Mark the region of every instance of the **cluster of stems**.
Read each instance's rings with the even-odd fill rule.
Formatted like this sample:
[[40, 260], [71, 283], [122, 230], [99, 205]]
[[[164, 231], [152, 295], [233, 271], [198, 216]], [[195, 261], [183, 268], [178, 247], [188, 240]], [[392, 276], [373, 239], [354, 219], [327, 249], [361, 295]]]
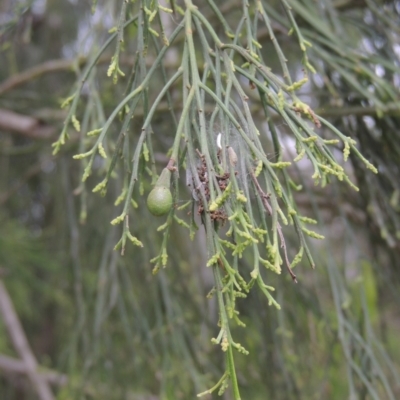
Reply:
[[[143, 246], [142, 242], [130, 232], [130, 226], [138, 217], [134, 196], [143, 195], [146, 181], [156, 183], [157, 173], [153, 144], [158, 135], [152, 135], [152, 123], [162, 100], [167, 99], [175, 127], [167, 168], [172, 172], [173, 205], [159, 231], [164, 231], [160, 253], [152, 261], [155, 272], [168, 264], [168, 244], [170, 228], [175, 223], [186, 227], [193, 238], [200, 222], [205, 231], [208, 256], [207, 267], [212, 268], [215, 285], [210, 294], [217, 297], [219, 309], [219, 332], [211, 342], [219, 345], [226, 354], [226, 371], [216, 385], [202, 394], [217, 390], [222, 393], [230, 382], [235, 400], [240, 398], [234, 363], [234, 350], [246, 354], [247, 350], [232, 338], [231, 324], [244, 325], [236, 308], [236, 299], [245, 297], [254, 285], [264, 293], [269, 303], [279, 309], [279, 305], [272, 295], [274, 289], [266, 281], [270, 273], [280, 274], [283, 269], [297, 282], [293, 268], [306, 257], [313, 268], [314, 262], [305, 237], [320, 239], [324, 238], [307, 227], [317, 221], [301, 215], [293, 193], [302, 189], [295, 181], [292, 165], [307, 157], [313, 169], [312, 179], [323, 186], [333, 179], [344, 181], [357, 189], [333, 154], [332, 147], [342, 148], [344, 161], [352, 151], [372, 172], [377, 170], [360, 154], [355, 142], [313, 111], [311, 107], [298, 97], [297, 92], [315, 71], [307, 55], [311, 43], [297, 25], [288, 0], [281, 0], [285, 15], [277, 16], [264, 1], [242, 1], [242, 15], [233, 30], [212, 0], [207, 2], [215, 20], [221, 22], [224, 31], [223, 38], [207, 16], [190, 0], [185, 0], [184, 10], [172, 1], [169, 8], [156, 0], [134, 2], [122, 1], [118, 24], [104, 45], [93, 54], [72, 94], [62, 105], [69, 109], [62, 133], [53, 148], [56, 153], [65, 142], [71, 125], [82, 134], [76, 159], [82, 162], [82, 197], [86, 191], [87, 179], [91, 174], [96, 157], [104, 160], [104, 177], [91, 191], [105, 194], [117, 168], [124, 177], [123, 191], [114, 203], [122, 210], [111, 223], [121, 226], [121, 238], [115, 247], [124, 253], [127, 240], [138, 246]], [[127, 74], [125, 95], [106, 120], [99, 94], [95, 89], [96, 63], [115, 38], [117, 42], [107, 73], [116, 84]], [[283, 20], [296, 37], [302, 54], [303, 78], [296, 82], [291, 78], [284, 53], [275, 35], [270, 16]], [[123, 72], [119, 61], [127, 36], [123, 31], [134, 25], [135, 60], [131, 73]], [[266, 29], [282, 71], [274, 72], [269, 68], [257, 36], [261, 26]], [[275, 121], [283, 121], [289, 130], [296, 155], [292, 160], [283, 151], [283, 136]], [[173, 74], [167, 74], [164, 62], [170, 47], [179, 48], [180, 62]], [[186, 174], [190, 200], [178, 208], [178, 176]], [[264, 123], [257, 125], [250, 108], [250, 96], [261, 104], [265, 116]], [[84, 84], [90, 88], [89, 99], [80, 119], [78, 116], [80, 95]], [[133, 134], [130, 127], [140, 105], [144, 113], [141, 131]], [[288, 249], [285, 238], [290, 229], [298, 236], [297, 249]], [[165, 84], [153, 97], [152, 105], [149, 99], [156, 89], [151, 80], [157, 72]], [[169, 14], [176, 28], [169, 34], [161, 13]], [[242, 268], [240, 259], [245, 255], [254, 262], [251, 271]], [[266, 140], [273, 144], [276, 159], [270, 161], [265, 146]], [[182, 106], [178, 109], [170, 97], [180, 91]], [[112, 135], [118, 116], [121, 121], [118, 136]], [[149, 69], [149, 54], [156, 54]], [[192, 206], [189, 219], [184, 208]]]

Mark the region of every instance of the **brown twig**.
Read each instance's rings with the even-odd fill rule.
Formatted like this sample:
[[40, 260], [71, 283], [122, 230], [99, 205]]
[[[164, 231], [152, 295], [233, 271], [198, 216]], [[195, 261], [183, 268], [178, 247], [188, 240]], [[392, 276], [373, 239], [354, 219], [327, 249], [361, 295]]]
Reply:
[[[0, 84], [0, 96], [14, 88], [23, 84], [31, 81], [47, 73], [65, 71], [72, 70], [75, 61], [67, 60], [51, 60], [31, 68], [21, 73], [12, 76]], [[86, 61], [86, 59], [79, 59], [79, 65], [83, 65]]]
[[2, 281], [0, 279], [0, 312], [3, 318], [5, 326], [8, 332], [15, 349], [21, 358], [26, 368], [26, 373], [35, 389], [40, 400], [53, 400], [54, 397], [47, 381], [38, 373], [37, 368], [38, 367], [36, 359], [30, 347], [22, 327], [7, 291]]
[[172, 158], [170, 158], [166, 167], [168, 169], [172, 172], [174, 172], [178, 169], [175, 166], [176, 161]]
[[[86, 57], [81, 57], [77, 60], [64, 60], [62, 59], [50, 60], [26, 70], [26, 71], [13, 75], [1, 83], [0, 84], [0, 96], [13, 89], [36, 79], [46, 74], [50, 73], [69, 72], [74, 73], [74, 66], [84, 67], [87, 61], [88, 61]], [[132, 66], [135, 60], [131, 57], [121, 57], [121, 65], [127, 65]], [[110, 55], [104, 55], [99, 58], [96, 65], [106, 64], [110, 62]], [[165, 67], [169, 67], [173, 68], [178, 66], [175, 62], [173, 65], [164, 65]], [[153, 60], [147, 60], [148, 65], [152, 65]]]
[[[0, 355], [0, 370], [2, 370], [6, 373], [15, 374], [27, 374], [27, 370], [26, 366], [24, 362], [15, 358], [3, 355]], [[40, 376], [44, 379], [51, 384], [55, 386], [62, 386], [66, 385], [68, 379], [66, 375], [54, 371], [48, 370], [50, 371], [45, 370], [40, 372]]]
[[54, 137], [57, 131], [55, 126], [44, 125], [36, 118], [29, 116], [15, 113], [15, 112], [4, 109], [0, 109], [0, 128], [1, 130], [14, 132], [29, 138], [32, 139], [48, 139]]

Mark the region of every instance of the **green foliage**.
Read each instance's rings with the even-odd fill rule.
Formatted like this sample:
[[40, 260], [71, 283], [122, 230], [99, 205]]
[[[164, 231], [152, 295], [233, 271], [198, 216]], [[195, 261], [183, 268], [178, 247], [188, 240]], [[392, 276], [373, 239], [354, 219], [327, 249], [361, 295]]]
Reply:
[[[3, 263], [17, 272], [6, 279], [21, 317], [41, 321], [39, 313], [51, 303], [66, 317], [57, 327], [73, 331], [68, 341], [60, 332], [65, 352], [57, 352], [59, 367], [69, 373], [69, 385], [58, 393], [60, 398], [126, 398], [155, 393], [166, 399], [193, 398], [196, 394], [257, 399], [372, 397], [394, 399], [395, 369], [373, 333], [380, 321], [380, 278], [369, 262], [362, 272], [331, 249], [347, 247], [321, 222], [320, 203], [326, 201], [328, 209], [340, 214], [345, 199], [362, 203], [379, 230], [380, 246], [398, 247], [398, 143], [390, 138], [398, 126], [398, 65], [392, 61], [398, 31], [386, 9], [379, 10], [371, 1], [360, 7], [352, 2], [279, 1], [232, 1], [220, 6], [210, 0], [199, 5], [189, 0], [181, 2], [138, 1], [92, 2], [93, 18], [81, 13], [90, 46], [82, 46], [83, 61], [77, 56], [73, 66], [76, 84], [58, 82], [65, 118], [52, 148], [58, 169], [51, 176], [60, 185], [52, 196], [56, 210], [43, 235], [58, 232], [46, 245], [57, 243], [57, 257], [48, 256], [43, 243], [33, 252], [34, 239], [5, 218], [11, 233]], [[166, 216], [161, 222], [149, 214], [144, 195], [160, 187], [157, 175], [162, 169], [168, 176], [168, 206], [154, 213]], [[366, 231], [348, 235], [348, 243], [357, 248], [356, 236], [371, 241]], [[111, 15], [114, 27], [97, 26], [98, 16]], [[43, 302], [33, 311], [31, 297], [43, 292]], [[327, 273], [306, 271], [306, 262], [312, 267], [325, 265]], [[388, 52], [377, 45], [377, 38], [390, 44]], [[62, 280], [69, 281], [67, 294], [60, 290]], [[343, 279], [356, 268], [358, 279]], [[36, 154], [49, 156], [47, 144]], [[375, 52], [364, 50], [366, 40]], [[378, 67], [386, 71], [383, 77], [376, 73]], [[30, 271], [24, 268], [28, 262], [35, 266]], [[349, 192], [361, 189], [361, 196]], [[10, 207], [13, 212], [25, 204]]]
[[[8, 289], [12, 296], [13, 302], [18, 314], [24, 321], [29, 330], [33, 340], [39, 340], [42, 335], [44, 340], [47, 334], [43, 325], [42, 312], [47, 309], [49, 319], [46, 323], [58, 327], [60, 335], [64, 329], [70, 329], [72, 318], [68, 315], [73, 309], [73, 304], [63, 289], [63, 283], [68, 277], [68, 272], [63, 269], [61, 263], [52, 257], [45, 249], [43, 240], [35, 238], [26, 227], [8, 218], [3, 213], [0, 217], [0, 264], [2, 268], [2, 274], [6, 280]], [[15, 355], [11, 351], [10, 343], [7, 339], [8, 334], [2, 328], [0, 336], [0, 353]], [[59, 319], [56, 310], [63, 309], [66, 314], [67, 318]], [[54, 347], [46, 351], [55, 351]]]
[[[245, 297], [255, 282], [271, 303], [281, 308], [271, 294], [274, 289], [265, 283], [259, 269], [259, 262], [280, 275], [283, 262], [294, 280], [297, 280], [292, 270], [280, 221], [285, 225], [291, 224], [298, 235], [300, 250], [293, 264], [299, 263], [304, 250], [312, 267], [314, 263], [303, 234], [320, 240], [325, 237], [303, 226], [311, 219], [300, 216], [291, 189], [283, 183], [291, 177], [284, 169], [292, 164], [282, 160], [282, 143], [272, 122], [266, 133], [274, 143], [275, 149], [280, 155], [278, 162], [270, 162], [259, 138], [261, 128], [257, 127], [249, 108], [248, 97], [237, 75], [247, 78], [257, 91], [267, 117], [274, 111], [286, 122], [297, 144], [298, 161], [305, 153], [314, 167], [313, 179], [324, 187], [330, 176], [344, 180], [358, 190], [328, 148], [328, 143], [337, 143], [338, 139], [325, 141], [302, 117], [309, 118], [314, 126], [319, 129], [324, 125], [343, 142], [345, 160], [352, 149], [366, 165], [376, 173], [377, 169], [360, 154], [353, 139], [349, 139], [332, 125], [318, 116], [309, 105], [298, 98], [295, 93], [308, 81], [307, 75], [298, 82], [293, 82], [288, 71], [284, 54], [273, 33], [268, 14], [269, 7], [258, 1], [255, 10], [243, 2], [243, 15], [235, 34], [228, 28], [230, 40], [225, 44], [200, 10], [187, 0], [182, 22], [160, 49], [153, 38], [157, 57], [148, 72], [144, 63], [148, 56], [151, 41], [148, 35], [159, 36], [151, 25], [155, 16], [165, 10], [145, 8], [129, 21], [139, 25], [136, 39], [137, 55], [130, 92], [118, 105], [103, 127], [96, 141], [75, 158], [91, 157], [85, 168], [83, 182], [89, 176], [97, 150], [103, 158], [107, 157], [102, 144], [115, 117], [128, 105], [128, 110], [120, 134], [122, 148], [124, 141], [123, 135], [139, 103], [146, 107], [151, 77], [184, 26], [185, 34], [181, 66], [159, 93], [151, 108], [145, 114], [140, 137], [133, 154], [133, 165], [125, 171], [129, 184], [122, 214], [112, 221], [113, 224], [125, 221], [121, 241], [124, 254], [125, 236], [131, 236], [128, 223], [131, 199], [135, 185], [144, 177], [137, 175], [141, 164], [154, 160], [153, 145], [144, 147], [148, 140], [149, 128], [160, 101], [170, 88], [182, 77], [182, 97], [184, 105], [177, 127], [168, 168], [176, 174], [184, 163], [193, 179], [187, 183], [196, 193], [194, 201], [206, 230], [207, 239], [208, 265], [213, 268], [219, 311], [220, 333], [212, 342], [220, 345], [227, 354], [227, 368], [224, 376], [211, 391], [224, 386], [228, 378], [232, 381], [234, 398], [239, 398], [232, 349], [248, 354], [247, 350], [233, 340], [230, 330], [230, 318], [241, 325], [235, 305], [237, 296]], [[284, 81], [272, 72], [263, 61], [262, 46], [257, 39], [258, 19], [263, 21], [275, 45], [275, 50], [284, 74]], [[126, 4], [124, 1], [116, 31], [118, 40], [115, 53], [107, 73], [116, 83], [118, 75], [125, 76], [118, 64], [126, 17]], [[306, 69], [316, 73], [308, 58], [307, 49], [312, 43], [304, 38], [287, 3], [283, 2], [288, 18], [298, 39]], [[158, 256], [152, 260], [156, 265], [154, 272], [161, 266], [165, 267], [168, 259], [167, 246], [169, 226], [175, 220], [169, 216], [161, 250]], [[247, 250], [252, 250], [254, 266], [248, 281], [245, 272], [238, 269], [238, 261]], [[75, 113], [79, 91], [79, 87], [69, 112], [73, 125], [79, 131]], [[214, 120], [218, 120], [222, 130], [222, 144], [215, 145]], [[206, 94], [214, 103], [214, 110], [209, 121], [205, 118]], [[94, 190], [103, 189], [116, 164], [111, 161], [106, 178]], [[67, 119], [60, 139], [55, 145], [56, 152], [63, 143], [69, 119]], [[234, 139], [240, 143], [240, 166], [234, 150]], [[86, 68], [81, 86], [89, 75], [94, 63]], [[240, 98], [240, 109], [233, 99], [233, 89]], [[247, 41], [247, 47], [242, 46], [240, 38], [244, 31]], [[223, 21], [226, 28], [230, 25], [214, 7], [217, 16]], [[201, 75], [198, 68], [202, 61], [206, 64]], [[202, 51], [195, 50], [195, 39], [200, 44]], [[238, 62], [240, 57], [247, 62], [242, 68]], [[259, 199], [252, 204], [248, 199], [251, 195]], [[280, 179], [273, 168], [283, 170]], [[219, 227], [228, 224], [228, 230], [223, 233]], [[245, 176], [252, 176], [251, 185], [246, 181]], [[265, 243], [267, 252], [263, 256], [264, 250], [260, 243]], [[129, 148], [125, 147], [125, 157], [129, 157]], [[254, 26], [249, 22], [254, 12]], [[261, 161], [263, 169], [254, 166]], [[96, 114], [88, 117], [95, 122]], [[161, 18], [159, 27], [164, 31]]]

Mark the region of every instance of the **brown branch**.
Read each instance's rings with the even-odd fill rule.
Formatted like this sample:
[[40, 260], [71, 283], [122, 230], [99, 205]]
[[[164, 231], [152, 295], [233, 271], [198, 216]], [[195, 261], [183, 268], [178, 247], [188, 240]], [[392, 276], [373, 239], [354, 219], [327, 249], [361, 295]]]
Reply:
[[[8, 110], [0, 109], [0, 129], [6, 130], [15, 133], [34, 139], [45, 140], [54, 138], [58, 129], [47, 124], [43, 124], [35, 117], [18, 114]], [[377, 116], [379, 111], [374, 107], [352, 106], [353, 107], [332, 108], [326, 109], [321, 107], [315, 111], [316, 115], [324, 118], [335, 117], [343, 117], [351, 115], [363, 116], [366, 115]], [[400, 115], [400, 103], [393, 102], [385, 105], [384, 110], [380, 110], [386, 115]], [[65, 113], [56, 110], [46, 110], [45, 116], [57, 119], [65, 119]], [[170, 112], [170, 105], [166, 102], [160, 102], [157, 112]], [[258, 104], [253, 104], [251, 108], [252, 115], [262, 111]], [[214, 110], [214, 106], [206, 103], [205, 112], [210, 113]], [[138, 116], [142, 116], [144, 112], [143, 108], [139, 108], [134, 115]], [[274, 121], [282, 118], [277, 114], [272, 114], [271, 117]], [[182, 107], [178, 104], [175, 108], [178, 110]]]
[[[51, 60], [31, 68], [21, 73], [12, 76], [0, 84], [0, 95], [16, 87], [33, 80], [47, 73], [72, 70], [75, 61], [67, 60]], [[85, 63], [87, 59], [79, 59], [79, 66]]]
[[37, 371], [37, 361], [30, 347], [22, 327], [7, 291], [2, 281], [0, 279], [0, 312], [3, 318], [5, 326], [8, 332], [15, 349], [21, 358], [26, 368], [26, 373], [35, 389], [40, 400], [53, 400], [54, 398], [48, 383]]
[[[76, 60], [50, 60], [38, 65], [18, 74], [13, 75], [1, 83], [0, 84], [0, 96], [13, 89], [36, 79], [48, 73], [63, 72], [69, 72], [73, 73], [76, 65], [81, 67], [85, 66], [87, 59], [86, 57], [80, 57], [77, 65]], [[134, 64], [134, 57], [122, 57], [120, 63], [131, 66]], [[103, 55], [97, 62], [96, 65], [106, 64], [110, 62], [111, 56], [107, 55]], [[173, 64], [163, 65], [166, 67], [177, 68], [179, 64], [175, 63]], [[147, 65], [151, 66], [154, 60], [146, 60]]]
[[32, 139], [48, 139], [54, 137], [56, 133], [56, 128], [52, 126], [46, 125], [41, 124], [39, 120], [33, 117], [15, 113], [15, 112], [3, 109], [0, 109], [0, 130], [8, 131], [19, 134]]
[[[2, 370], [6, 373], [17, 374], [27, 374], [28, 371], [24, 362], [20, 360], [10, 357], [4, 355], [0, 355], [0, 370]], [[49, 383], [55, 386], [62, 386], [66, 385], [67, 381], [67, 376], [54, 371], [48, 371], [44, 370], [40, 372], [40, 376]]]

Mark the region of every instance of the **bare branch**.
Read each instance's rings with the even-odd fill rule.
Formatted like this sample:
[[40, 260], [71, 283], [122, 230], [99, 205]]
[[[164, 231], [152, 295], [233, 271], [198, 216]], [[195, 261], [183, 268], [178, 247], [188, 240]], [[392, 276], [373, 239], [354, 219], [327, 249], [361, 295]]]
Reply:
[[21, 358], [23, 363], [25, 364], [26, 372], [32, 384], [35, 388], [40, 400], [53, 400], [54, 397], [48, 383], [37, 371], [37, 361], [30, 347], [24, 332], [6, 288], [0, 279], [0, 312], [3, 318], [5, 325], [15, 349]]
[[[74, 61], [61, 59], [59, 60], [51, 60], [44, 63], [31, 68], [19, 74], [15, 74], [0, 84], [0, 95], [16, 87], [33, 80], [47, 73], [72, 70], [72, 68]], [[84, 64], [87, 60], [84, 59], [80, 60], [80, 64]]]
[[[18, 374], [27, 374], [28, 370], [24, 362], [20, 360], [4, 355], [0, 355], [0, 369], [7, 373]], [[64, 386], [67, 382], [67, 376], [54, 371], [48, 370], [50, 371], [41, 371], [39, 375], [49, 383], [56, 386]]]
[[56, 132], [56, 128], [52, 126], [46, 125], [42, 125], [38, 119], [28, 116], [20, 114], [4, 109], [0, 109], [0, 129], [17, 133], [29, 138], [34, 139], [48, 139], [54, 136]]

